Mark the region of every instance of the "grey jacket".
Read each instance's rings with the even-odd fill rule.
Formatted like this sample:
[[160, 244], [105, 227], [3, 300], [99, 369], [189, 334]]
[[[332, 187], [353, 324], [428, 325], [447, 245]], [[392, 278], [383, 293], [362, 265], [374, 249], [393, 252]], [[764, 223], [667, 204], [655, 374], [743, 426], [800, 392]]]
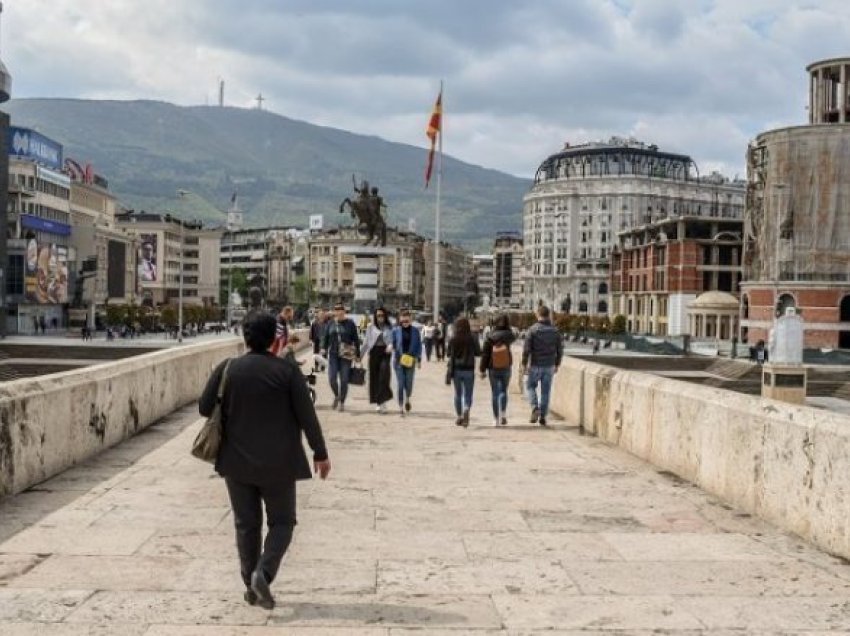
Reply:
[[559, 331], [552, 325], [551, 321], [539, 321], [528, 330], [523, 347], [522, 366], [547, 367], [558, 367], [561, 363], [563, 352], [563, 340]]

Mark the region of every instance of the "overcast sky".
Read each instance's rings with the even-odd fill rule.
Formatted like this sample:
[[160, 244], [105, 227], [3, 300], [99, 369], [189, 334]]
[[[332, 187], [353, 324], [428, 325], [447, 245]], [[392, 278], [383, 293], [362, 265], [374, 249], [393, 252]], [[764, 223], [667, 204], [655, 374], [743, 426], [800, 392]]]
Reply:
[[442, 77], [445, 81], [445, 151], [465, 161], [530, 177], [541, 161], [564, 144], [632, 135], [672, 151], [691, 154], [704, 174], [713, 169], [742, 174], [747, 141], [762, 130], [806, 121], [806, 63], [824, 58], [850, 55], [850, 3], [846, 0], [98, 0], [6, 0], [2, 21], [2, 57], [13, 76], [13, 96], [165, 100], [186, 105], [216, 102], [218, 77], [225, 78], [227, 105], [251, 107], [261, 91], [268, 109], [286, 116], [425, 147], [426, 122]]

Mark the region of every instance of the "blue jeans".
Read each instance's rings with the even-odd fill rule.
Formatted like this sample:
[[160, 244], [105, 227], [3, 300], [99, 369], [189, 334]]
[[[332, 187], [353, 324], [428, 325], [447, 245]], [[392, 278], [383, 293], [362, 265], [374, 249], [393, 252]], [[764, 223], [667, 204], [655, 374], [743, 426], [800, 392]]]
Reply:
[[504, 417], [506, 413], [508, 398], [508, 390], [510, 385], [511, 373], [511, 368], [504, 369], [489, 369], [489, 377], [492, 395], [492, 406], [494, 418]]
[[[539, 409], [541, 417], [546, 417], [548, 413], [552, 381], [556, 370], [554, 366], [548, 367], [541, 367], [531, 366], [528, 371], [527, 382], [526, 386], [529, 402], [533, 409]], [[540, 384], [540, 399], [538, 404], [537, 385]]]
[[404, 405], [405, 401], [409, 401], [412, 394], [415, 371], [415, 367], [404, 367], [399, 364], [394, 364], [394, 366], [397, 382], [397, 392], [399, 406]]
[[328, 357], [328, 370], [330, 386], [336, 398], [344, 403], [347, 396], [350, 373], [352, 361], [331, 353]]
[[472, 405], [473, 392], [474, 386], [474, 370], [462, 369], [453, 371], [454, 399], [454, 404], [457, 416], [461, 416], [465, 410], [470, 410]]

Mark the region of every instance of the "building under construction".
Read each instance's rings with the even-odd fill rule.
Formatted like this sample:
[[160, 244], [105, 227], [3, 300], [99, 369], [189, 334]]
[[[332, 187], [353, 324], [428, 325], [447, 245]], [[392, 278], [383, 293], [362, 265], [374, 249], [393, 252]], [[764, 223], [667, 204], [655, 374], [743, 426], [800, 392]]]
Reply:
[[752, 343], [766, 338], [775, 316], [790, 306], [796, 307], [806, 322], [806, 347], [833, 347], [850, 348], [850, 95], [847, 82], [850, 75], [850, 58], [820, 61], [809, 66], [809, 124], [763, 132], [749, 146], [747, 160], [748, 184], [745, 217], [744, 280], [742, 287], [742, 337]]

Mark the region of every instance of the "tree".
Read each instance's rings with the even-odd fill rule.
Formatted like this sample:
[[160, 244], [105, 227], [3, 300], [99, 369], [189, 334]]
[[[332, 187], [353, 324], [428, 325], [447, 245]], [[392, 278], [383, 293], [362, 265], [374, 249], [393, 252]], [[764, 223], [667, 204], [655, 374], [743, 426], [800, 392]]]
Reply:
[[127, 305], [106, 305], [106, 319], [108, 325], [119, 325], [124, 324], [127, 318]]
[[311, 279], [307, 275], [303, 275], [296, 278], [292, 283], [292, 294], [294, 302], [302, 306], [308, 306], [312, 305], [314, 298]]
[[168, 327], [174, 327], [177, 325], [178, 313], [174, 307], [168, 305], [161, 308], [160, 319], [163, 324]]
[[[243, 299], [248, 298], [249, 285], [248, 276], [244, 269], [233, 267], [231, 277], [232, 291], [237, 291]], [[228, 290], [229, 286], [228, 274], [225, 273], [221, 278], [220, 283], [220, 302], [222, 306], [229, 306]]]
[[617, 314], [614, 318], [611, 324], [611, 333], [615, 335], [620, 335], [626, 332], [626, 324], [627, 324], [625, 316], [621, 314]]

